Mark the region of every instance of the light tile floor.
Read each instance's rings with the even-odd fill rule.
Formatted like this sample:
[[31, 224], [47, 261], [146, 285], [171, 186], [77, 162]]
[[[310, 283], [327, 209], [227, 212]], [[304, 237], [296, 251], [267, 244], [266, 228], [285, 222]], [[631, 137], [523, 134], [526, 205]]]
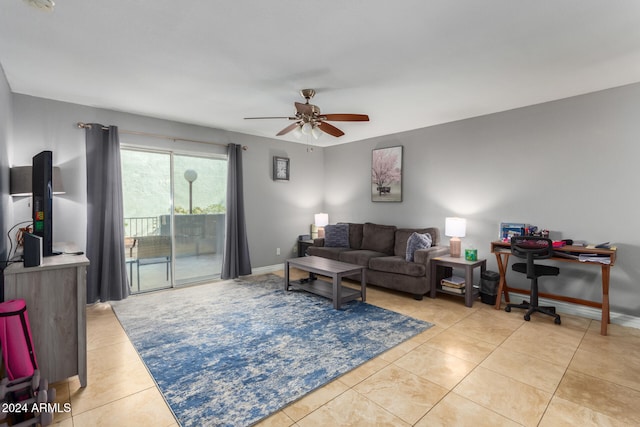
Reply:
[[[462, 299], [444, 295], [417, 301], [406, 295], [368, 287], [367, 302], [434, 323], [434, 327], [377, 357], [267, 418], [259, 426], [446, 426], [627, 426], [640, 424], [640, 330], [611, 324], [608, 337], [601, 337], [599, 321], [563, 314], [561, 326], [555, 325], [550, 317], [533, 315], [530, 322], [525, 322], [519, 309], [506, 314], [478, 301], [471, 309], [464, 306]], [[98, 304], [88, 308], [88, 386], [81, 390], [77, 378], [55, 384], [59, 403], [71, 403], [72, 413], [56, 413], [56, 422], [63, 426], [174, 426], [178, 425], [108, 304]]]

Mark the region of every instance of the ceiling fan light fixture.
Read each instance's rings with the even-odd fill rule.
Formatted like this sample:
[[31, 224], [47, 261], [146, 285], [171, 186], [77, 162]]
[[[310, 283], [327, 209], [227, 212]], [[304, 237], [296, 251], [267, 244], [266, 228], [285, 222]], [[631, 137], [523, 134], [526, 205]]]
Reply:
[[272, 116], [264, 117], [245, 117], [245, 119], [286, 119], [296, 121], [275, 134], [281, 136], [293, 131], [297, 139], [305, 135], [312, 135], [317, 141], [324, 132], [334, 137], [340, 137], [344, 135], [343, 131], [328, 122], [330, 121], [359, 122], [369, 121], [368, 115], [364, 114], [341, 113], [337, 114], [322, 114], [319, 107], [308, 102], [315, 94], [315, 90], [311, 89], [303, 89], [300, 93], [306, 100], [305, 104], [298, 102], [293, 102], [296, 109], [295, 116], [277, 117]]
[[317, 140], [321, 137], [322, 133], [322, 132], [318, 127], [316, 124], [311, 130], [311, 135]]
[[301, 130], [302, 134], [306, 135], [310, 135], [312, 130], [312, 126], [310, 122], [306, 122], [302, 125]]
[[27, 4], [35, 8], [42, 10], [49, 11], [53, 11], [55, 4], [53, 0], [24, 0]]

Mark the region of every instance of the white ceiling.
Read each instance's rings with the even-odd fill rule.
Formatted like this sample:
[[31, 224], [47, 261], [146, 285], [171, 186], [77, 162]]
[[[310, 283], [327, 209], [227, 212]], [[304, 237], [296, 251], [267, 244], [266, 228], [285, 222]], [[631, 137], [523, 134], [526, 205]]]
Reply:
[[[13, 92], [267, 137], [272, 137], [290, 123], [286, 120], [242, 120], [250, 116], [289, 116], [295, 112], [293, 101], [303, 101], [297, 92], [304, 87], [318, 90], [313, 102], [325, 113], [362, 113], [370, 115], [369, 123], [331, 122], [347, 134], [339, 139], [326, 134], [317, 142], [322, 145], [350, 142], [558, 99], [640, 81], [640, 0], [567, 0], [343, 0], [339, 1], [283, 0], [57, 0], [54, 12], [39, 11], [20, 0], [3, 0], [0, 9], [0, 61]], [[296, 141], [292, 133], [281, 139]]]

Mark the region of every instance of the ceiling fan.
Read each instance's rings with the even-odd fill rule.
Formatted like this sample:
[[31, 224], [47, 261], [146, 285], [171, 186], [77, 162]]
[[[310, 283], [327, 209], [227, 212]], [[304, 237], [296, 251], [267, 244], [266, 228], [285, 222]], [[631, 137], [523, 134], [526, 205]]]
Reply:
[[303, 134], [310, 134], [317, 139], [321, 135], [321, 131], [336, 137], [344, 136], [344, 132], [326, 121], [369, 121], [368, 115], [362, 114], [349, 114], [345, 113], [335, 114], [322, 114], [319, 107], [308, 102], [316, 93], [314, 89], [304, 89], [300, 91], [301, 96], [305, 98], [306, 103], [295, 102], [296, 111], [295, 116], [271, 117], [248, 117], [244, 119], [283, 119], [294, 120], [295, 122], [278, 132], [276, 136], [281, 136], [293, 131], [300, 132]]

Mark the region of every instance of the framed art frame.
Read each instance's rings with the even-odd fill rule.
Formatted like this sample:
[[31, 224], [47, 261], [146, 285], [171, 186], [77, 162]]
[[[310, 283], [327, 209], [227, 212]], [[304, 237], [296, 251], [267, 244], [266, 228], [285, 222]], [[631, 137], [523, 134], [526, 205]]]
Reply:
[[372, 149], [371, 174], [371, 198], [372, 202], [402, 202], [402, 167], [403, 147], [400, 146], [377, 149]]
[[273, 159], [273, 181], [289, 181], [290, 177], [290, 160], [289, 158], [274, 156]]

